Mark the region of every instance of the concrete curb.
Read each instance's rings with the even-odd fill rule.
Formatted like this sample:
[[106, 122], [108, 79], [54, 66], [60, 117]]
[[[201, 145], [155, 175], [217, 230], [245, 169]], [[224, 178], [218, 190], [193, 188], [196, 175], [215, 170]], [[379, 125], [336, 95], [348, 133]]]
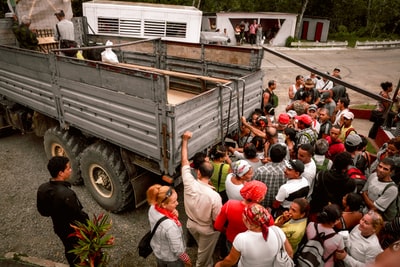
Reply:
[[69, 265], [61, 263], [54, 262], [49, 260], [37, 258], [38, 257], [32, 257], [14, 252], [9, 252], [5, 254], [4, 258], [8, 260], [12, 260], [16, 263], [8, 266], [16, 266], [17, 261], [21, 264], [17, 266], [30, 266], [51, 267], [69, 267]]

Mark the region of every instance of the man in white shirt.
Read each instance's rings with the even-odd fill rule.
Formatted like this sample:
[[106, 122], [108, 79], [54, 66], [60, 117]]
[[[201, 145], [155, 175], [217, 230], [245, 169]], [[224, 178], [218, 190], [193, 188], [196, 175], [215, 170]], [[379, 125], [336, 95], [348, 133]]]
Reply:
[[297, 156], [298, 160], [300, 160], [304, 165], [304, 170], [302, 174], [302, 177], [306, 178], [310, 186], [308, 196], [307, 194], [307, 199], [310, 200], [314, 185], [315, 182], [316, 172], [317, 171], [315, 162], [312, 158], [314, 154], [314, 149], [313, 145], [309, 144], [302, 144], [298, 149]]
[[54, 38], [57, 42], [58, 41], [62, 39], [67, 40], [75, 40], [74, 30], [74, 26], [73, 23], [65, 18], [65, 14], [63, 10], [59, 10], [54, 14], [59, 21], [56, 25], [54, 32]]
[[348, 98], [344, 97], [341, 97], [336, 104], [336, 107], [337, 111], [335, 115], [335, 116], [330, 117], [334, 119], [332, 122], [332, 126], [333, 125], [341, 126], [342, 124], [341, 116], [345, 113], [349, 111], [348, 106], [349, 106], [349, 102]]
[[288, 210], [291, 204], [294, 199], [298, 198], [307, 197], [309, 190], [309, 184], [306, 178], [301, 175], [304, 171], [304, 164], [299, 160], [286, 160], [285, 163], [286, 168], [285, 171], [285, 176], [287, 177], [288, 181], [280, 187], [276, 196], [272, 207], [275, 216], [280, 214], [283, 210]]
[[181, 153], [182, 177], [184, 188], [184, 201], [185, 211], [188, 217], [187, 228], [195, 239], [198, 245], [198, 252], [196, 264], [197, 267], [209, 267], [213, 266], [212, 256], [220, 233], [213, 228], [214, 222], [222, 207], [222, 201], [220, 196], [209, 183], [213, 172], [213, 165], [207, 161], [201, 163], [197, 172], [197, 178], [196, 180], [192, 174], [188, 157], [188, 140], [192, 137], [192, 133], [188, 131], [185, 131], [182, 137], [182, 148]]

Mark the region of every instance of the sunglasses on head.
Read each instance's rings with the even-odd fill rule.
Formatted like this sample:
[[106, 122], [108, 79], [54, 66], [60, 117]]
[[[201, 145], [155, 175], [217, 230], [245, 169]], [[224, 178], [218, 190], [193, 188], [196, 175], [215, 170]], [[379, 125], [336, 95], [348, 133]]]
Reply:
[[172, 187], [169, 187], [168, 191], [166, 192], [166, 196], [165, 197], [162, 201], [161, 203], [165, 202], [172, 194]]

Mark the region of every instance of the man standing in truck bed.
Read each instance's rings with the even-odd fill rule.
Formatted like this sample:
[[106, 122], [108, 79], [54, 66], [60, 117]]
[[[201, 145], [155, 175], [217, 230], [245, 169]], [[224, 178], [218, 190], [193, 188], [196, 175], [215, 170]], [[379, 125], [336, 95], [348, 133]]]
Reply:
[[26, 15], [22, 16], [21, 23], [22, 24], [18, 24], [18, 20], [16, 15], [14, 15], [14, 23], [12, 27], [13, 32], [18, 42], [20, 47], [23, 48], [33, 50], [37, 50], [38, 44], [38, 40], [36, 34], [36, 33], [29, 29], [30, 23], [31, 25], [31, 20], [29, 16]]
[[73, 23], [65, 18], [65, 14], [63, 10], [59, 10], [53, 15], [55, 15], [59, 22], [56, 24], [56, 28], [54, 32], [54, 36], [55, 40], [59, 40], [63, 39], [68, 40], [74, 40], [74, 27]]
[[184, 187], [184, 200], [185, 210], [188, 217], [187, 228], [195, 239], [198, 245], [198, 252], [196, 264], [197, 267], [204, 267], [213, 266], [212, 258], [215, 247], [219, 237], [219, 232], [214, 230], [213, 224], [222, 207], [222, 201], [219, 195], [209, 183], [211, 177], [213, 172], [213, 166], [208, 160], [201, 163], [197, 172], [197, 179], [195, 179], [191, 172], [188, 156], [188, 141], [192, 136], [192, 132], [186, 131], [182, 137], [182, 152], [181, 162], [182, 168], [182, 176]]

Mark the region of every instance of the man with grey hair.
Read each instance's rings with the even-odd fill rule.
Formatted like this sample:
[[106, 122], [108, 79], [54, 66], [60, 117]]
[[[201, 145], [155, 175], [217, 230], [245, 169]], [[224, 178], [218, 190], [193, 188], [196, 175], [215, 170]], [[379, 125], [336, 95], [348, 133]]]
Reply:
[[328, 141], [325, 139], [318, 139], [315, 144], [314, 149], [314, 156], [312, 157], [316, 165], [317, 173], [322, 170], [330, 170], [333, 164], [333, 162], [329, 159], [325, 157], [325, 155], [328, 151], [329, 145]]
[[35, 32], [29, 29], [29, 27], [31, 23], [31, 19], [28, 15], [23, 15], [21, 19], [21, 24], [18, 24], [18, 19], [16, 15], [14, 15], [14, 23], [12, 27], [13, 32], [19, 44], [20, 49], [21, 48], [33, 50], [37, 50], [38, 44], [39, 43]]

